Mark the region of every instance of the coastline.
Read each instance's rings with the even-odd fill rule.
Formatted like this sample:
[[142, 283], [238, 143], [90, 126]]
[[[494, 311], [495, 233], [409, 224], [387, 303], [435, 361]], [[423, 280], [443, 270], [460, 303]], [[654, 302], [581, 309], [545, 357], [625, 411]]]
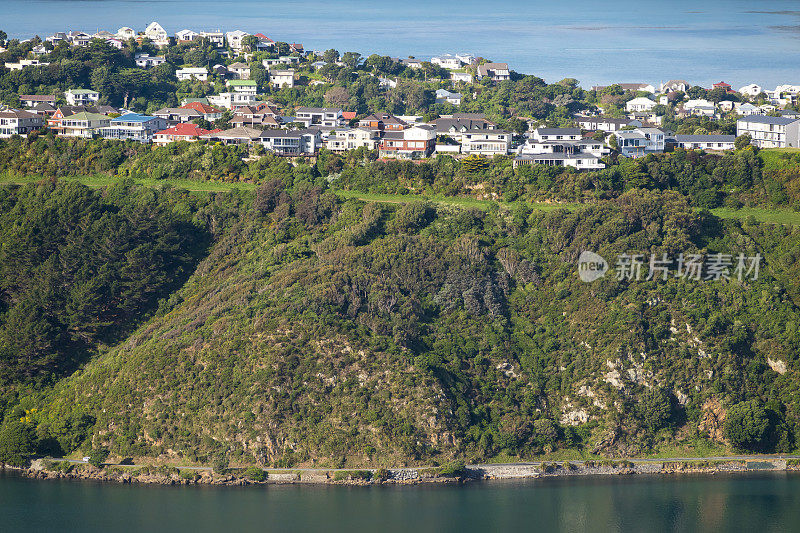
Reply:
[[164, 466], [137, 466], [108, 465], [100, 469], [85, 463], [77, 463], [67, 470], [55, 468], [38, 458], [28, 467], [0, 466], [0, 471], [14, 471], [26, 478], [44, 480], [74, 480], [129, 484], [247, 486], [287, 484], [330, 485], [385, 485], [460, 484], [483, 481], [518, 480], [592, 476], [629, 476], [634, 475], [667, 476], [681, 474], [701, 474], [705, 475], [766, 472], [800, 472], [800, 463], [795, 459], [756, 456], [746, 459], [683, 460], [677, 459], [652, 460], [584, 461], [553, 463], [542, 462], [531, 463], [467, 465], [463, 470], [454, 474], [446, 474], [436, 467], [349, 470], [339, 469], [297, 469], [265, 470], [266, 478], [262, 481], [251, 480], [243, 471], [217, 475], [209, 469], [186, 469]]

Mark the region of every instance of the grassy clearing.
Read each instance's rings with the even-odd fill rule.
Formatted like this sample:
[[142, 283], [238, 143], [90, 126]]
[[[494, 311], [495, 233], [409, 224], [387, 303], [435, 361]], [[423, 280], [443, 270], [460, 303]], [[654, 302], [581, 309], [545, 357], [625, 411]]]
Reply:
[[732, 218], [743, 219], [752, 216], [760, 222], [776, 224], [795, 225], [800, 225], [800, 212], [795, 211], [783, 208], [744, 208], [738, 209], [720, 208], [710, 210], [713, 214], [721, 218], [728, 219]]
[[[137, 184], [149, 187], [157, 187], [166, 185], [187, 190], [193, 192], [205, 193], [210, 192], [224, 192], [236, 189], [246, 191], [255, 189], [257, 185], [250, 183], [206, 182], [175, 179], [156, 180], [150, 179], [134, 179]], [[93, 188], [105, 187], [118, 182], [120, 178], [107, 175], [100, 174], [88, 176], [75, 176], [58, 178], [64, 181], [76, 181]], [[0, 175], [0, 184], [23, 184], [40, 181], [45, 178], [38, 176], [20, 176], [7, 173]]]
[[[345, 190], [335, 190], [336, 194], [344, 198], [356, 199], [368, 202], [391, 203], [403, 203], [427, 201], [438, 204], [487, 210], [493, 205], [512, 207], [518, 202], [506, 202], [491, 200], [481, 200], [472, 198], [458, 197], [432, 196], [409, 194], [396, 194], [364, 193], [359, 191]], [[536, 210], [548, 211], [565, 208], [570, 209], [579, 209], [581, 204], [574, 203], [528, 203]]]
[[763, 149], [759, 151], [758, 156], [764, 163], [763, 170], [768, 171], [775, 171], [800, 164], [800, 149], [796, 148], [773, 148], [771, 149]]

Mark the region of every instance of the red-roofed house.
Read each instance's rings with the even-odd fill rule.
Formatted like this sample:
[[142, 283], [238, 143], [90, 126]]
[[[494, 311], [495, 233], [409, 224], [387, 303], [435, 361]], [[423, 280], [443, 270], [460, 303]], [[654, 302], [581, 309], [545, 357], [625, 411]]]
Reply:
[[210, 121], [208, 122], [214, 121], [222, 117], [223, 112], [219, 109], [213, 106], [199, 102], [190, 102], [180, 107], [183, 109], [193, 109], [197, 111], [202, 114], [204, 119]]
[[256, 47], [257, 51], [269, 50], [273, 48], [275, 44], [273, 40], [261, 33], [257, 33], [254, 35], [258, 40]]
[[210, 130], [206, 130], [193, 123], [181, 123], [169, 128], [156, 132], [153, 138], [153, 142], [158, 145], [163, 145], [180, 140], [192, 142], [198, 140], [199, 136], [213, 134], [222, 131], [218, 129]]
[[293, 44], [289, 44], [290, 50], [292, 52], [298, 53], [304, 56], [305, 52], [303, 45], [299, 43], [291, 43]]
[[720, 83], [715, 83], [712, 85], [712, 89], [723, 89], [727, 92], [732, 92], [732, 88], [731, 85], [724, 82], [718, 82]]
[[356, 115], [356, 112], [343, 111], [342, 114], [342, 118], [346, 120], [351, 120], [355, 119]]

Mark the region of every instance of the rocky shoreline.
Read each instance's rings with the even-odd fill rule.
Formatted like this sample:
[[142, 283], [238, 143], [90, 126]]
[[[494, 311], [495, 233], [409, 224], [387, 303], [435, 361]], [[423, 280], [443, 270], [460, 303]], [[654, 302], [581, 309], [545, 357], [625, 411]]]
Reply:
[[511, 479], [531, 479], [580, 476], [706, 474], [769, 471], [800, 471], [800, 463], [783, 459], [692, 461], [594, 461], [551, 463], [530, 463], [468, 466], [458, 470], [444, 472], [441, 467], [364, 470], [308, 469], [263, 471], [262, 479], [253, 479], [253, 473], [242, 470], [219, 475], [207, 469], [182, 469], [166, 466], [150, 466], [132, 467], [113, 465], [97, 468], [88, 464], [72, 464], [38, 459], [25, 469], [0, 464], [1, 469], [15, 470], [27, 478], [47, 480], [65, 479], [105, 482], [171, 485], [204, 485], [237, 486], [281, 484], [330, 484], [349, 485], [457, 483]]

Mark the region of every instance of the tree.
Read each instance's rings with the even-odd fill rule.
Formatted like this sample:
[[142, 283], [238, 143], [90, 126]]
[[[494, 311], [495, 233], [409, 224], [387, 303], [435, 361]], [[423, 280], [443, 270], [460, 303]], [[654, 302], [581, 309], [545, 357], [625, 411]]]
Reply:
[[736, 149], [739, 150], [743, 149], [748, 146], [750, 146], [752, 142], [752, 138], [750, 134], [746, 133], [745, 134], [738, 136], [735, 140], [734, 144]]
[[641, 397], [639, 402], [636, 407], [635, 411], [638, 419], [641, 421], [645, 428], [654, 432], [668, 425], [669, 422], [672, 417], [672, 410], [670, 397], [666, 392], [660, 389], [649, 388]]
[[340, 107], [344, 107], [349, 103], [350, 99], [350, 95], [347, 90], [343, 87], [335, 86], [330, 89], [326, 92], [324, 97], [326, 102], [327, 103], [333, 106]]
[[735, 448], [747, 451], [764, 451], [767, 444], [771, 428], [770, 420], [766, 410], [756, 398], [735, 404], [728, 410], [723, 427], [725, 437]]
[[349, 69], [354, 70], [358, 67], [361, 61], [361, 54], [356, 52], [345, 52], [341, 58], [342, 61]]
[[340, 55], [338, 51], [334, 49], [327, 49], [323, 54], [323, 60], [327, 63], [336, 63], [339, 59]]
[[244, 47], [251, 52], [254, 51], [259, 42], [258, 38], [253, 35], [248, 35], [243, 37], [241, 42]]
[[99, 448], [90, 450], [88, 463], [97, 468], [101, 468], [104, 462], [109, 456], [109, 450], [106, 448]]
[[34, 452], [34, 440], [32, 431], [28, 426], [17, 420], [13, 420], [8, 417], [0, 429], [0, 463], [21, 467], [27, 465], [29, 456]]
[[212, 469], [214, 473], [221, 475], [227, 474], [229, 463], [227, 457], [223, 454], [215, 456], [212, 462]]

